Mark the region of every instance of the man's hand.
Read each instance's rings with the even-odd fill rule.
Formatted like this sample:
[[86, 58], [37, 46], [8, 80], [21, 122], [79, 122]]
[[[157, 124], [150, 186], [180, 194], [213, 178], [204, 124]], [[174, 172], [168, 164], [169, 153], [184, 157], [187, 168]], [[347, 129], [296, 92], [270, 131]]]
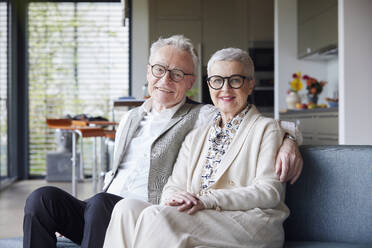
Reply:
[[187, 192], [176, 192], [165, 204], [165, 205], [172, 206], [179, 206], [178, 209], [180, 212], [187, 211], [187, 213], [191, 215], [200, 210], [204, 209], [204, 205], [203, 204], [194, 194]]
[[297, 144], [293, 141], [287, 138], [285, 138], [282, 145], [279, 150], [276, 160], [275, 167], [276, 174], [278, 175], [281, 182], [285, 182], [290, 180], [290, 183], [293, 184], [297, 180], [300, 175], [302, 171], [303, 165], [303, 160], [298, 148]]

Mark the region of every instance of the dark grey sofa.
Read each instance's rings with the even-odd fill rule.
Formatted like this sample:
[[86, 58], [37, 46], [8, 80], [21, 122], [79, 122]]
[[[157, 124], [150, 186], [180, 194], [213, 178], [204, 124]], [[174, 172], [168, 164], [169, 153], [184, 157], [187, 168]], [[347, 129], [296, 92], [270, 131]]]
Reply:
[[301, 151], [304, 161], [304, 166], [302, 174], [297, 182], [293, 185], [287, 184], [286, 203], [292, 212], [284, 224], [286, 236], [286, 248], [362, 248], [366, 247], [372, 248], [372, 146], [302, 146]]
[[[372, 146], [304, 146], [300, 148], [304, 159], [304, 167], [301, 177], [294, 185], [287, 185], [286, 203], [291, 210], [291, 215], [284, 224], [286, 235], [285, 248], [372, 248]], [[0, 240], [0, 248], [22, 248], [22, 238]], [[58, 248], [79, 248], [64, 238], [58, 242]]]

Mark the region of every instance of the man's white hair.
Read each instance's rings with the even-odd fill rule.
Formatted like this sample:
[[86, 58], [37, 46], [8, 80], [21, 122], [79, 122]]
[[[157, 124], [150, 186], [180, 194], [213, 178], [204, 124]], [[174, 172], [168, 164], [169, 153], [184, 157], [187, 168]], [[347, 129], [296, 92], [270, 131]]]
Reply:
[[207, 68], [208, 72], [208, 75], [211, 76], [210, 73], [211, 67], [215, 62], [220, 61], [235, 61], [239, 62], [243, 65], [244, 69], [244, 71], [248, 76], [250, 80], [255, 78], [254, 77], [254, 65], [252, 60], [247, 52], [241, 49], [237, 48], [226, 48], [217, 51], [213, 54], [208, 62]]
[[163, 38], [161, 37], [151, 45], [149, 61], [151, 65], [151, 63], [154, 55], [156, 54], [157, 50], [163, 47], [168, 45], [173, 46], [183, 51], [188, 52], [191, 56], [193, 61], [194, 67], [194, 74], [196, 73], [197, 69], [198, 62], [198, 58], [195, 52], [194, 46], [191, 42], [191, 40], [182, 35], [174, 35], [167, 38]]

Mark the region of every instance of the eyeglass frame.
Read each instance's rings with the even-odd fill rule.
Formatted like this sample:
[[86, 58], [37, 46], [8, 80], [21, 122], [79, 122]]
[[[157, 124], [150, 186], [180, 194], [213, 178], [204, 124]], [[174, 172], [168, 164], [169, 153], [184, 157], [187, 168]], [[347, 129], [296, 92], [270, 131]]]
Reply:
[[[195, 75], [192, 73], [186, 73], [182, 70], [178, 69], [171, 69], [171, 70], [164, 66], [159, 64], [155, 64], [153, 65], [149, 64], [149, 65], [151, 68], [151, 72], [153, 76], [157, 78], [161, 78], [165, 76], [168, 71], [169, 73], [170, 79], [174, 82], [178, 83], [179, 82], [183, 80], [185, 76]], [[154, 75], [153, 70], [154, 66], [158, 66], [163, 67], [165, 72], [164, 73], [162, 76], [158, 76]], [[172, 71], [178, 71], [183, 73], [183, 77], [179, 80], [177, 81], [173, 79], [172, 75]]]
[[[207, 82], [210, 87], [215, 90], [219, 90], [223, 88], [224, 85], [226, 80], [230, 88], [235, 89], [239, 89], [244, 85], [244, 81], [247, 79], [249, 81], [253, 79], [250, 77], [239, 74], [234, 74], [228, 77], [223, 77], [218, 75], [214, 75], [207, 78]], [[211, 86], [210, 79], [213, 77], [219, 77], [223, 79], [223, 83], [222, 83], [221, 87], [217, 88], [213, 88], [215, 87]], [[231, 78], [237, 76], [243, 79], [243, 83], [238, 87], [232, 87], [230, 81]]]

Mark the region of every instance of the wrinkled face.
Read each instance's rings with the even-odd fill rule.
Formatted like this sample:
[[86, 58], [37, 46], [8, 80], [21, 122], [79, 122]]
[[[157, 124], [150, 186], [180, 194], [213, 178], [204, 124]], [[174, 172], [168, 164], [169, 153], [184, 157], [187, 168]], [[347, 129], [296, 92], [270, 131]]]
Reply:
[[187, 74], [192, 74], [194, 66], [192, 58], [190, 54], [172, 46], [164, 46], [156, 51], [156, 52], [151, 59], [150, 64], [147, 68], [147, 77], [149, 94], [153, 100], [154, 108], [160, 110], [173, 107], [183, 100], [187, 90], [191, 89], [195, 80], [195, 76], [191, 75], [185, 75], [183, 79], [177, 82], [172, 81], [168, 70], [163, 77], [159, 78], [152, 75], [151, 69], [151, 65], [157, 64], [165, 67], [169, 70], [177, 69], [182, 71]]
[[[222, 115], [223, 119], [229, 121], [236, 115], [242, 111], [247, 105], [248, 96], [252, 93], [254, 85], [254, 80], [245, 79], [242, 87], [238, 89], [234, 89], [229, 87], [226, 79], [223, 86], [220, 90], [215, 90], [209, 87], [210, 96], [214, 104], [220, 111]], [[210, 69], [208, 77], [216, 75], [223, 77], [228, 77], [235, 74], [242, 75], [247, 77], [248, 75], [244, 71], [244, 67], [240, 62], [234, 61], [217, 61], [212, 64]]]

